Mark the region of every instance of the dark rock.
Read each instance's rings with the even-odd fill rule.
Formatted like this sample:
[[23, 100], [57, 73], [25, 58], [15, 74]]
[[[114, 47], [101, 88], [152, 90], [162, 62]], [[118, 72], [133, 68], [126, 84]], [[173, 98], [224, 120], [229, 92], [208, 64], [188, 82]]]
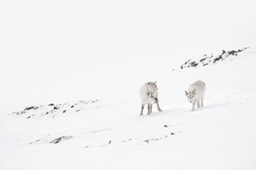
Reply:
[[56, 110], [58, 110], [60, 108], [56, 106], [55, 105], [53, 109]]
[[145, 140], [144, 142], [149, 143], [149, 140]]
[[91, 102], [94, 103], [98, 102], [98, 100], [94, 100], [94, 101]]
[[202, 62], [206, 60], [206, 58], [203, 58], [199, 61]]
[[191, 59], [190, 59], [183, 64], [185, 65], [191, 61]]
[[71, 136], [64, 136], [57, 138], [50, 142], [52, 144], [57, 144], [64, 140], [67, 140], [73, 137]]
[[216, 57], [213, 61], [214, 64], [216, 62], [223, 59], [222, 56], [218, 56], [220, 57]]
[[38, 107], [33, 106], [27, 107], [23, 110], [28, 111], [33, 109], [34, 110], [38, 109]]
[[228, 55], [237, 55], [237, 51], [233, 50], [232, 51], [228, 51]]
[[195, 67], [199, 64], [197, 63], [194, 61], [190, 63], [191, 67]]

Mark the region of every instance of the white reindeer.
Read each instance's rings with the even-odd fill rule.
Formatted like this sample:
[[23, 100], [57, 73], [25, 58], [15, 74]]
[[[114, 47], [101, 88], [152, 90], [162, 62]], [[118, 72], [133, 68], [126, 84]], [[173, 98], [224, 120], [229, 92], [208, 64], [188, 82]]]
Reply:
[[153, 104], [157, 104], [157, 108], [160, 113], [162, 111], [159, 105], [158, 96], [158, 89], [156, 83], [157, 82], [148, 82], [143, 85], [142, 86], [140, 89], [141, 106], [141, 111], [140, 115], [143, 115], [144, 106], [147, 104], [148, 104], [148, 114], [149, 116], [152, 112]]
[[196, 104], [198, 109], [199, 108], [204, 106], [203, 101], [204, 99], [204, 95], [206, 87], [204, 82], [200, 80], [197, 81], [190, 85], [189, 90], [188, 88], [188, 93], [186, 90], [185, 92], [186, 97], [187, 95], [188, 102], [192, 103], [192, 111], [196, 110], [195, 109]]

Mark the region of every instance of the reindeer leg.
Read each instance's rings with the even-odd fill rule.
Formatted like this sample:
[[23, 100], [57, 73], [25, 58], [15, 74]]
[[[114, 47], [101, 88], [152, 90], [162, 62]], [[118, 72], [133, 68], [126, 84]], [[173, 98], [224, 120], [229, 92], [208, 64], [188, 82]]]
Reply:
[[204, 95], [201, 99], [201, 107], [205, 106], [204, 105], [204, 101], [203, 103], [204, 97]]
[[141, 106], [141, 111], [140, 116], [142, 116], [143, 115], [144, 105], [143, 103]]
[[162, 112], [162, 108], [161, 110], [159, 103], [159, 101], [156, 97], [156, 102], [158, 111], [161, 112]]
[[162, 108], [161, 110], [159, 103], [157, 103], [157, 108], [159, 112], [162, 112]]
[[200, 100], [198, 100], [197, 103], [197, 108], [200, 108]]
[[195, 109], [195, 106], [196, 102], [194, 100], [192, 103], [192, 111], [196, 110]]
[[152, 104], [148, 104], [148, 114], [149, 116], [152, 112]]

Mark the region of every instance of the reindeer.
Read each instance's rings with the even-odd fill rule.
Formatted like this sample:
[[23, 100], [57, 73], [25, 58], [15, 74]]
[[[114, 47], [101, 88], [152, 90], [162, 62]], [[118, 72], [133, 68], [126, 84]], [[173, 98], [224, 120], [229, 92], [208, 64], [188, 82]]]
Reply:
[[140, 89], [141, 106], [141, 112], [140, 114], [142, 117], [143, 113], [144, 107], [147, 103], [148, 105], [148, 114], [149, 116], [152, 112], [153, 104], [156, 104], [157, 106], [158, 111], [160, 112], [162, 111], [159, 105], [158, 94], [158, 89], [156, 83], [157, 82], [148, 82], [143, 85], [142, 86]]
[[187, 95], [188, 102], [192, 103], [192, 111], [196, 110], [195, 109], [196, 104], [197, 106], [197, 108], [203, 107], [205, 105], [203, 104], [205, 89], [206, 87], [204, 82], [200, 80], [197, 81], [190, 85], [189, 90], [188, 88], [188, 93], [186, 90], [185, 93], [186, 97]]

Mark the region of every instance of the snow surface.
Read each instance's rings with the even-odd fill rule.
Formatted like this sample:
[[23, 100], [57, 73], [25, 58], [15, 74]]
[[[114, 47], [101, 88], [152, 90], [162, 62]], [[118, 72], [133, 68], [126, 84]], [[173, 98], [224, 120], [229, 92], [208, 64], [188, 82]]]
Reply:
[[[142, 169], [175, 170], [198, 170], [202, 169], [213, 170], [256, 170], [256, 116], [255, 112], [256, 96], [255, 60], [256, 52], [255, 48], [251, 47], [233, 58], [203, 67], [174, 70], [190, 58], [184, 57], [182, 63], [166, 63], [162, 65], [158, 65], [153, 69], [148, 70], [149, 75], [152, 71], [152, 77], [157, 77], [159, 92], [159, 99], [163, 112], [157, 112], [155, 106], [152, 115], [139, 116], [140, 108], [138, 91], [144, 80], [139, 73], [140, 69], [135, 66], [130, 76], [125, 78], [130, 80], [118, 83], [119, 79], [112, 79], [102, 84], [103, 88], [107, 88], [108, 92], [102, 94], [102, 98], [98, 99], [87, 98], [73, 102], [62, 101], [65, 104], [57, 104], [45, 103], [37, 108], [29, 106], [18, 111], [0, 114], [0, 170], [14, 170], [18, 169], [31, 170], [60, 169], [64, 170], [77, 169], [85, 169], [96, 170], [103, 169], [120, 170]], [[199, 79], [206, 81], [205, 107], [191, 111], [191, 104], [186, 102], [185, 91], [192, 82]], [[148, 60], [149, 65], [155, 65], [154, 60]], [[133, 62], [125, 62], [126, 64], [132, 66]], [[53, 106], [58, 106], [54, 112]], [[33, 114], [36, 116], [27, 118]], [[63, 109], [67, 111], [63, 114]], [[75, 107], [79, 108], [78, 112]]]
[[[29, 0], [2, 0], [0, 4], [0, 76], [1, 80], [0, 91], [0, 170], [106, 170], [218, 170], [256, 170], [256, 118], [255, 114], [256, 94], [255, 62], [256, 52], [256, 16], [254, 0], [221, 0], [207, 1], [203, 0], [165, 1], [132, 0], [128, 1], [107, 0], [88, 1], [80, 0], [69, 1], [53, 0], [35, 1]], [[160, 105], [164, 112], [157, 112], [154, 106], [152, 115], [140, 115], [139, 87], [147, 81], [158, 81]], [[206, 83], [205, 107], [191, 112], [192, 105], [186, 101], [185, 91], [191, 83], [200, 79]], [[217, 58], [225, 51], [242, 49], [245, 47], [250, 47], [237, 55], [222, 55], [225, 60], [211, 61], [211, 56]], [[195, 67], [185, 64], [188, 60], [199, 62], [204, 56], [209, 65]]]

